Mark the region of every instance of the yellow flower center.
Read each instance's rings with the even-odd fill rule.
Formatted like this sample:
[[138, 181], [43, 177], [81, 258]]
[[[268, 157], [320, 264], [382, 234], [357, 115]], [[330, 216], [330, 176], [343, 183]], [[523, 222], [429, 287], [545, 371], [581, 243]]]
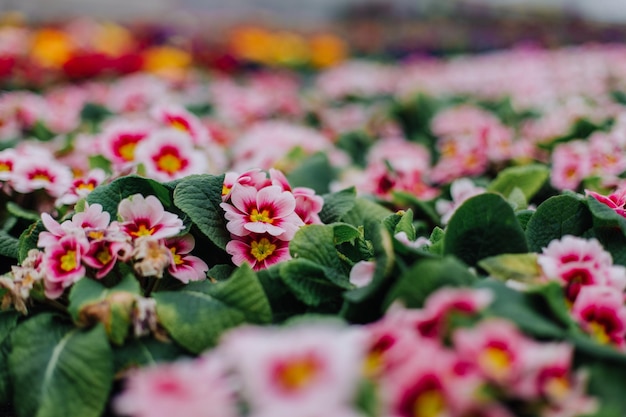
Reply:
[[86, 183], [83, 182], [83, 183], [78, 184], [76, 188], [80, 190], [87, 190], [91, 191], [95, 188], [94, 184], [90, 182]]
[[11, 171], [12, 169], [11, 165], [8, 163], [4, 162], [0, 162], [0, 172], [4, 172]]
[[276, 245], [271, 243], [267, 238], [263, 238], [259, 241], [252, 241], [251, 245], [251, 249], [250, 253], [259, 261], [263, 261], [273, 253], [276, 249]]
[[180, 120], [174, 119], [173, 119], [169, 121], [171, 127], [178, 130], [185, 132], [189, 132], [189, 128], [188, 128], [187, 124], [186, 124]]
[[87, 233], [87, 235], [90, 239], [97, 240], [104, 238], [104, 232], [100, 230], [92, 230]]
[[175, 266], [176, 265], [180, 265], [184, 263], [184, 262], [181, 255], [176, 253], [176, 249], [175, 247], [171, 247], [170, 250], [172, 254]]
[[222, 196], [224, 196], [228, 194], [231, 190], [231, 187], [228, 186], [224, 184], [222, 188]]
[[77, 265], [76, 258], [76, 252], [72, 250], [68, 250], [60, 259], [61, 262], [60, 267], [63, 271], [67, 272], [71, 271], [75, 269]]
[[565, 375], [551, 378], [546, 382], [545, 387], [545, 391], [549, 397], [558, 401], [566, 398], [570, 391], [570, 383], [568, 378]]
[[133, 161], [134, 159], [135, 149], [138, 143], [134, 142], [127, 142], [129, 143], [125, 143], [119, 147], [118, 151], [120, 156], [126, 161]]
[[109, 263], [112, 259], [112, 257], [109, 251], [103, 249], [96, 254], [96, 259], [103, 265], [105, 265]]
[[504, 349], [497, 347], [487, 347], [480, 356], [479, 361], [482, 366], [486, 369], [488, 373], [496, 377], [502, 377], [506, 374], [511, 364], [511, 358], [509, 353]]
[[595, 322], [589, 322], [589, 331], [592, 336], [601, 344], [609, 344], [611, 340], [609, 336], [606, 331], [605, 327], [601, 323]]
[[180, 171], [183, 165], [183, 161], [177, 155], [167, 152], [169, 153], [164, 153], [159, 156], [156, 162], [157, 167], [161, 171], [167, 172], [170, 175], [179, 171]]
[[296, 391], [301, 389], [308, 385], [315, 378], [319, 371], [319, 364], [314, 358], [308, 357], [298, 358], [280, 366], [276, 375], [279, 385], [287, 391]]
[[154, 232], [154, 228], [147, 228], [144, 224], [140, 224], [137, 229], [136, 231], [130, 233], [135, 237], [148, 236], [152, 235]]
[[413, 417], [436, 417], [441, 415], [446, 409], [446, 404], [445, 399], [441, 391], [434, 389], [424, 391], [417, 396], [413, 405]]
[[40, 180], [50, 182], [51, 180], [50, 176], [47, 174], [42, 172], [38, 172], [31, 176], [32, 181], [33, 180]]
[[250, 221], [255, 222], [262, 222], [271, 224], [273, 223], [273, 219], [269, 216], [269, 211], [267, 210], [262, 210], [260, 213], [257, 209], [253, 209], [249, 217]]

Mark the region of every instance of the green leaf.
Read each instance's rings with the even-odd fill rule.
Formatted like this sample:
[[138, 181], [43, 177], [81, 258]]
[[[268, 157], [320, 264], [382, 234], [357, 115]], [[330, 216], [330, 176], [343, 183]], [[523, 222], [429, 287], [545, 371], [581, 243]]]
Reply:
[[174, 204], [183, 212], [188, 216], [204, 235], [208, 237], [215, 245], [224, 250], [226, 245], [230, 240], [230, 235], [226, 228], [226, 221], [224, 217], [224, 210], [219, 206], [222, 202], [222, 192], [224, 176], [202, 175], [194, 175], [183, 179], [176, 187], [174, 191]]
[[534, 282], [542, 275], [541, 269], [537, 262], [537, 254], [533, 253], [525, 253], [523, 254], [504, 254], [486, 258], [479, 261], [478, 265], [490, 274], [491, 277], [504, 281], [509, 280], [513, 280], [527, 283]]
[[48, 128], [45, 123], [40, 120], [37, 120], [27, 134], [27, 135], [31, 135], [37, 139], [41, 141], [46, 142], [51, 140], [55, 137], [55, 133]]
[[87, 278], [79, 280], [70, 291], [68, 311], [77, 325], [82, 326], [90, 326], [98, 322], [103, 323], [108, 336], [113, 343], [120, 345], [124, 342], [129, 332], [132, 320], [131, 316], [136, 297], [141, 293], [140, 286], [132, 273], [124, 277], [118, 284], [111, 288], [105, 287], [101, 282]]
[[18, 258], [19, 263], [21, 263], [28, 257], [28, 252], [32, 249], [36, 249], [39, 235], [42, 231], [46, 230], [41, 220], [40, 220], [30, 225], [21, 235], [19, 239]]
[[87, 197], [87, 203], [92, 204], [97, 203], [103, 205], [103, 210], [109, 212], [114, 220], [116, 218], [119, 202], [124, 199], [136, 194], [141, 194], [145, 196], [153, 195], [157, 197], [163, 205], [166, 211], [170, 211], [172, 204], [171, 194], [172, 190], [164, 185], [154, 180], [133, 175], [118, 178], [109, 184], [97, 186]]
[[588, 196], [587, 201], [589, 209], [594, 219], [594, 228], [601, 228], [599, 227], [610, 228], [619, 227], [624, 235], [626, 236], [626, 219], [617, 213], [608, 206], [602, 203], [592, 196]]
[[445, 286], [461, 287], [466, 286], [470, 286], [478, 279], [474, 275], [470, 273], [466, 265], [463, 264], [453, 257], [447, 257], [440, 259], [427, 259], [419, 261], [401, 275], [398, 281], [392, 288], [386, 298], [384, 304], [386, 308], [397, 300], [401, 301], [404, 305], [410, 308], [421, 308], [429, 295], [438, 289]]
[[19, 417], [100, 417], [106, 404], [113, 381], [113, 370], [112, 353], [103, 327], [99, 326], [87, 331], [79, 330], [50, 314], [41, 314], [21, 324], [14, 332], [12, 338], [13, 349], [9, 355], [9, 367], [14, 386], [14, 403]]
[[487, 187], [487, 191], [499, 193], [505, 197], [509, 197], [516, 187], [520, 189], [527, 201], [530, 201], [534, 195], [538, 192], [549, 177], [550, 171], [547, 166], [538, 164], [533, 164], [529, 165], [510, 167], [500, 171], [496, 178]]
[[528, 250], [524, 233], [510, 205], [500, 195], [487, 193], [472, 197], [464, 202], [456, 211], [450, 220], [446, 229], [446, 235], [444, 241], [444, 254], [453, 254], [469, 265], [474, 266], [482, 259], [492, 256], [508, 253], [524, 253]]
[[83, 121], [88, 122], [95, 124], [99, 124], [107, 118], [113, 114], [110, 110], [103, 106], [98, 104], [92, 103], [86, 103], [81, 111], [80, 116]]
[[246, 264], [236, 270], [228, 280], [214, 284], [207, 281], [194, 282], [178, 291], [157, 292], [152, 295], [157, 300], [157, 315], [160, 322], [176, 342], [193, 353], [199, 353], [208, 348], [216, 345], [223, 332], [246, 322], [262, 324], [271, 322], [271, 312], [268, 300], [256, 275]]
[[399, 207], [411, 207], [414, 212], [414, 217], [417, 219], [423, 219], [433, 224], [440, 224], [440, 217], [430, 203], [419, 199], [412, 194], [401, 191], [392, 191], [392, 200], [395, 205]]
[[357, 227], [364, 225], [368, 221], [382, 222], [387, 217], [393, 213], [389, 210], [379, 204], [367, 199], [357, 197], [355, 200], [355, 206], [339, 220]]
[[154, 365], [158, 363], [171, 362], [181, 357], [185, 356], [185, 351], [173, 342], [162, 342], [150, 337], [143, 337], [138, 339], [134, 338], [130, 340], [118, 347], [114, 347], [113, 353], [115, 373], [118, 373], [130, 368]]
[[40, 220], [41, 216], [38, 212], [30, 210], [25, 209], [19, 205], [11, 201], [8, 201], [6, 207], [8, 212], [17, 218], [26, 220], [30, 222], [35, 222]]
[[337, 283], [347, 276], [346, 266], [340, 261], [335, 244], [335, 231], [333, 225], [309, 225], [303, 227], [298, 230], [289, 245], [290, 252], [293, 258], [300, 258], [307, 259], [323, 267], [327, 270], [327, 276]]
[[102, 155], [98, 154], [99, 155], [93, 155], [89, 156], [89, 168], [94, 169], [98, 168], [110, 174], [112, 172], [111, 167], [111, 162], [107, 158]]
[[362, 237], [362, 233], [361, 230], [351, 225], [344, 223], [336, 223], [332, 224], [334, 236], [334, 244], [337, 245], [348, 242], [353, 242], [357, 239]]
[[368, 148], [374, 143], [374, 138], [368, 134], [362, 131], [353, 131], [340, 135], [336, 142], [337, 147], [347, 152], [356, 166], [365, 167], [367, 163], [366, 158]]
[[299, 300], [307, 305], [315, 307], [330, 301], [339, 299], [343, 290], [352, 287], [346, 276], [343, 281], [335, 281], [326, 274], [328, 269], [316, 263], [306, 259], [296, 259], [281, 264], [279, 269], [281, 279]]
[[10, 381], [8, 369], [8, 352], [10, 349], [10, 334], [17, 325], [19, 313], [12, 311], [0, 311], [0, 404], [5, 404], [9, 403], [11, 394], [10, 389]]
[[18, 257], [19, 251], [19, 239], [12, 236], [8, 233], [4, 231], [0, 230], [0, 255], [15, 259], [19, 258]]
[[600, 410], [596, 416], [605, 417], [622, 417], [626, 408], [626, 397], [624, 394], [624, 375], [626, 375], [626, 365], [624, 362], [618, 363], [606, 361], [599, 361], [595, 360], [588, 365], [590, 376], [588, 386], [588, 390], [589, 394], [598, 398]]
[[335, 178], [334, 168], [330, 164], [327, 157], [324, 153], [317, 153], [304, 160], [294, 169], [286, 175], [290, 185], [293, 187], [308, 187], [312, 189], [318, 194], [328, 193], [330, 184]]
[[550, 243], [553, 239], [559, 239], [565, 235], [581, 236], [592, 227], [592, 221], [591, 214], [585, 203], [572, 195], [561, 195], [549, 198], [537, 207], [535, 214], [530, 219], [526, 227], [526, 234], [528, 241], [530, 250], [534, 252], [539, 252]]
[[333, 193], [323, 195], [324, 203], [319, 215], [323, 223], [327, 224], [340, 221], [343, 216], [351, 210], [353, 209], [356, 201], [356, 190], [352, 187]]
[[521, 330], [537, 337], [547, 337], [561, 339], [565, 333], [565, 329], [549, 318], [553, 315], [549, 306], [544, 298], [537, 295], [519, 292], [506, 286], [502, 283], [494, 280], [486, 279], [479, 282], [474, 286], [477, 288], [485, 288], [491, 290], [494, 295], [491, 305], [487, 308], [487, 312], [492, 315], [510, 320], [516, 324]]

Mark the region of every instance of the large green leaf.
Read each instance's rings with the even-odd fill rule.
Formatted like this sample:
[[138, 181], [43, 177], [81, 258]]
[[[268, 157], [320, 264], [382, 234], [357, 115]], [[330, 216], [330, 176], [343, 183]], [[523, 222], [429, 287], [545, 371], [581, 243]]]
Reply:
[[453, 257], [446, 257], [442, 259], [428, 259], [420, 261], [415, 264], [403, 274], [389, 292], [383, 304], [387, 307], [397, 300], [401, 301], [404, 305], [410, 308], [421, 308], [429, 295], [438, 289], [445, 286], [451, 286], [455, 287], [470, 286], [477, 280], [476, 276], [470, 273], [466, 265], [463, 264]]
[[535, 164], [522, 166], [510, 167], [500, 171], [496, 178], [488, 185], [488, 191], [499, 193], [508, 198], [516, 187], [522, 191], [527, 202], [537, 193], [548, 178], [550, 173], [549, 169], [545, 165]]
[[340, 221], [340, 219], [355, 206], [356, 192], [354, 188], [349, 188], [333, 193], [323, 195], [324, 204], [319, 214], [321, 221], [327, 224]]
[[172, 190], [165, 185], [154, 180], [133, 175], [121, 177], [108, 184], [96, 187], [87, 197], [87, 203], [92, 204], [97, 203], [103, 205], [103, 210], [109, 212], [114, 220], [116, 218], [118, 206], [120, 201], [135, 194], [141, 194], [144, 196], [153, 195], [157, 197], [163, 205], [165, 209], [169, 211], [172, 206], [171, 194]]
[[224, 250], [226, 245], [230, 240], [230, 235], [226, 228], [226, 221], [224, 217], [224, 210], [219, 206], [222, 202], [222, 192], [224, 176], [216, 176], [208, 175], [196, 175], [188, 177], [179, 182], [174, 191], [174, 204], [183, 212], [188, 216], [204, 235], [208, 237], [215, 245]]
[[19, 315], [19, 313], [12, 311], [1, 311], [0, 314], [0, 404], [10, 403], [10, 383], [7, 360], [8, 352], [10, 348], [10, 334], [16, 326]]
[[12, 236], [4, 231], [0, 230], [0, 255], [11, 258], [16, 259], [18, 258], [19, 248], [19, 239]]
[[525, 235], [511, 207], [501, 196], [496, 194], [487, 193], [472, 197], [463, 203], [456, 211], [450, 220], [446, 230], [446, 235], [444, 241], [444, 254], [455, 255], [470, 266], [474, 266], [482, 259], [492, 256], [508, 253], [523, 253], [528, 251]]
[[178, 291], [157, 292], [152, 295], [157, 300], [157, 315], [161, 324], [180, 345], [194, 353], [199, 353], [204, 350], [215, 345], [224, 331], [246, 322], [263, 324], [271, 321], [271, 312], [268, 300], [256, 275], [246, 264], [236, 270], [228, 280], [214, 284], [207, 281], [195, 282]]
[[353, 225], [357, 227], [365, 224], [367, 220], [372, 221], [381, 222], [383, 219], [392, 214], [392, 212], [379, 204], [367, 199], [357, 197], [353, 208], [340, 219], [342, 221]]
[[113, 381], [113, 370], [112, 353], [103, 326], [97, 326], [87, 331], [80, 330], [50, 314], [42, 314], [21, 324], [14, 332], [11, 340], [13, 348], [9, 355], [9, 369], [13, 383], [15, 407], [19, 417], [99, 417], [105, 407]]
[[302, 258], [310, 260], [325, 268], [330, 279], [335, 282], [339, 282], [346, 278], [348, 271], [345, 266], [339, 258], [337, 250], [335, 246], [335, 227], [332, 225], [309, 225], [304, 227], [300, 228], [289, 245], [290, 252], [293, 258]]
[[307, 305], [315, 307], [334, 299], [340, 299], [342, 291], [351, 287], [346, 276], [343, 281], [334, 281], [325, 273], [328, 269], [312, 261], [305, 259], [296, 259], [281, 264], [279, 269], [281, 279], [299, 300]]
[[537, 207], [537, 211], [530, 219], [526, 227], [526, 234], [528, 241], [530, 250], [534, 252], [539, 252], [553, 240], [558, 239], [565, 235], [581, 236], [592, 227], [592, 220], [591, 215], [587, 206], [584, 202], [572, 195], [562, 195], [549, 198]]

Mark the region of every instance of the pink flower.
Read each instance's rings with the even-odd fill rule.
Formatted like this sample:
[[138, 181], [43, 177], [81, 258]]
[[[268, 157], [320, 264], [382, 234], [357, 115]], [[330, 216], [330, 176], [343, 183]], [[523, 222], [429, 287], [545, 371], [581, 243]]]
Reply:
[[406, 310], [402, 316], [402, 320], [406, 322], [409, 326], [417, 331], [422, 337], [431, 338], [442, 340], [449, 331], [449, 321], [452, 315], [462, 315], [467, 316], [476, 314], [490, 304], [493, 298], [493, 294], [487, 290], [477, 290], [458, 288], [442, 288], [429, 296], [422, 310]]
[[137, 145], [147, 138], [152, 129], [150, 125], [141, 121], [128, 121], [123, 119], [119, 119], [107, 125], [100, 135], [100, 145], [102, 154], [110, 160], [116, 168], [120, 168], [124, 167], [136, 161], [136, 149]]
[[294, 195], [290, 192], [284, 191], [278, 186], [268, 186], [259, 190], [250, 186], [235, 186], [231, 192], [231, 204], [221, 202], [220, 206], [225, 210], [225, 217], [228, 221], [227, 228], [234, 236], [246, 236], [251, 233], [261, 234], [266, 233], [283, 240], [291, 240], [296, 232], [304, 223], [295, 212], [296, 202]]
[[81, 263], [83, 255], [88, 249], [89, 245], [86, 239], [71, 235], [65, 235], [55, 244], [46, 248], [43, 259], [43, 267], [46, 272], [44, 277], [45, 293], [48, 298], [54, 299], [60, 297], [63, 291], [77, 281], [85, 276], [86, 269]]
[[199, 359], [182, 361], [174, 363], [157, 365], [132, 371], [126, 379], [124, 391], [115, 399], [113, 404], [116, 412], [122, 415], [134, 417], [169, 417], [177, 415], [192, 417], [238, 417], [234, 393], [225, 371], [219, 359], [214, 356], [206, 356]]
[[552, 168], [551, 181], [553, 186], [558, 189], [562, 190], [566, 189], [575, 190], [583, 179], [591, 174], [592, 170], [592, 163], [588, 143], [581, 141], [571, 141], [557, 146], [552, 155]]
[[191, 233], [183, 236], [166, 239], [165, 244], [170, 250], [172, 254], [173, 260], [168, 269], [170, 274], [184, 283], [205, 279], [209, 267], [203, 260], [198, 257], [189, 254], [193, 249], [195, 245], [195, 240]]
[[145, 198], [140, 194], [136, 194], [121, 201], [118, 207], [118, 215], [121, 220], [120, 227], [134, 239], [144, 236], [150, 236], [154, 239], [161, 239], [174, 236], [184, 228], [182, 220], [176, 215], [165, 211], [160, 201], [156, 197], [151, 195]]
[[136, 161], [144, 164], [147, 176], [162, 181], [169, 181], [193, 174], [200, 174], [207, 170], [207, 159], [203, 153], [195, 149], [189, 136], [175, 129], [165, 129], [154, 132], [138, 145], [136, 151]]
[[622, 291], [626, 288], [626, 268], [613, 264], [611, 255], [605, 251], [596, 239], [585, 239], [567, 235], [559, 240], [553, 240], [542, 252], [538, 257], [538, 262], [542, 269], [545, 277], [549, 280], [555, 280], [561, 283], [565, 288], [566, 297], [571, 301], [575, 300], [581, 288], [588, 285], [607, 285]]
[[272, 185], [280, 186], [285, 191], [291, 191], [296, 199], [296, 206], [295, 211], [305, 224], [322, 224], [318, 214], [322, 209], [324, 202], [323, 197], [316, 195], [313, 189], [306, 187], [298, 187], [292, 189], [285, 175], [280, 171], [270, 167], [269, 172]]
[[12, 186], [18, 193], [29, 193], [39, 189], [44, 189], [51, 197], [59, 197], [65, 194], [71, 186], [72, 180], [72, 174], [69, 168], [59, 163], [52, 158], [48, 159], [33, 155], [20, 155], [13, 168]]
[[[225, 176], [222, 192], [222, 198], [224, 202], [228, 201], [233, 187], [237, 184], [254, 187], [258, 190], [270, 185], [277, 185], [279, 184], [274, 184], [267, 178], [267, 174], [259, 168], [246, 171], [242, 174], [232, 171], [226, 173]], [[283, 189], [289, 191], [289, 190], [285, 188]]]
[[106, 177], [106, 173], [101, 169], [94, 169], [82, 177], [74, 179], [68, 191], [56, 201], [56, 205], [70, 205], [75, 203], [82, 198], [84, 198], [99, 185], [103, 182]]
[[290, 411], [293, 415], [309, 416], [326, 415], [325, 410], [330, 412], [352, 403], [360, 373], [363, 355], [363, 333], [336, 325], [311, 323], [306, 326], [280, 328], [258, 328], [248, 327], [240, 328], [228, 333], [219, 347], [241, 379], [243, 395], [250, 405], [252, 413], [270, 413], [281, 416]]
[[579, 323], [583, 329], [594, 337], [599, 342], [605, 344], [611, 344], [621, 348], [626, 347], [626, 307], [624, 304], [624, 296], [623, 292], [610, 287], [600, 286], [593, 286], [581, 287], [579, 295], [572, 307], [572, 316]]
[[289, 242], [269, 235], [259, 235], [252, 234], [242, 237], [234, 237], [226, 246], [226, 252], [232, 256], [232, 262], [238, 266], [247, 263], [255, 270], [265, 269], [274, 264], [291, 259], [289, 251]]
[[500, 319], [484, 320], [475, 327], [470, 329], [462, 328], [456, 330], [452, 336], [455, 347], [461, 359], [474, 365], [482, 375], [498, 385], [507, 386], [517, 382], [521, 377], [527, 361], [529, 341], [517, 329], [514, 325], [507, 321]]
[[594, 198], [605, 205], [609, 207], [622, 217], [626, 217], [626, 211], [625, 207], [626, 203], [626, 188], [624, 189], [619, 189], [607, 196], [600, 195], [599, 193], [588, 190], [585, 190], [585, 194]]
[[[18, 157], [18, 153], [13, 149], [9, 148], [2, 151], [0, 151], [0, 181], [9, 181], [12, 179], [14, 166], [16, 163], [16, 158]], [[2, 122], [0, 118], [0, 125], [2, 125]]]
[[197, 117], [182, 107], [173, 105], [166, 106], [158, 106], [152, 109], [151, 114], [154, 119], [162, 124], [166, 127], [178, 130], [186, 134], [192, 138], [193, 144], [198, 145], [205, 145], [211, 141], [208, 131]]

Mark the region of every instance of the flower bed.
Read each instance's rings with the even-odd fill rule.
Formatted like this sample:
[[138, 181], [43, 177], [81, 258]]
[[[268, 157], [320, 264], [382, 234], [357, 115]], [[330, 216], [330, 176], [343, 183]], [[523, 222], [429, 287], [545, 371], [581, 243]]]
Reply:
[[14, 91], [0, 95], [1, 266], [0, 359], [0, 400], [18, 416], [180, 415], [193, 416], [620, 416], [625, 409], [626, 285], [626, 183], [625, 47], [591, 46], [552, 51], [523, 49], [445, 60], [419, 60], [391, 65], [357, 60], [314, 74], [256, 71], [235, 78], [190, 69], [171, 78], [140, 73], [110, 80], [53, 86], [40, 92]]

